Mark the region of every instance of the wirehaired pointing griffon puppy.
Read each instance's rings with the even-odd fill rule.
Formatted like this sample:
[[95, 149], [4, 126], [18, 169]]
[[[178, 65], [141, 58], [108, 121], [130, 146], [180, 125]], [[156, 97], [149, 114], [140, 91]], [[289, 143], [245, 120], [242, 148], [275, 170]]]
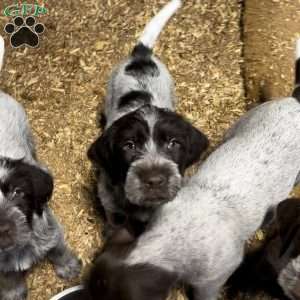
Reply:
[[[25, 277], [25, 272], [42, 259], [46, 257], [52, 262], [58, 276], [68, 279], [79, 275], [81, 265], [79, 261], [65, 245], [62, 229], [53, 216], [47, 205], [53, 190], [53, 179], [48, 170], [36, 160], [35, 149], [30, 128], [24, 111], [21, 105], [8, 95], [0, 91], [0, 300], [26, 300], [27, 292]], [[4, 43], [1, 36], [0, 41], [0, 60], [2, 65], [4, 50]]]
[[254, 297], [258, 293], [264, 291], [274, 299], [287, 299], [300, 300], [300, 199], [296, 198], [289, 198], [279, 203], [276, 209], [276, 213], [271, 223], [266, 227], [267, 233], [262, 246], [247, 253], [242, 263], [237, 270], [228, 281], [230, 299], [234, 299], [238, 292], [242, 291]]
[[[153, 211], [156, 207], [173, 199], [180, 188], [185, 170], [200, 158], [201, 153], [208, 147], [208, 140], [204, 135], [180, 116], [174, 112], [175, 99], [173, 81], [168, 69], [159, 59], [152, 55], [152, 48], [162, 29], [169, 19], [181, 5], [181, 0], [173, 0], [168, 3], [150, 22], [146, 27], [139, 41], [133, 50], [130, 57], [115, 68], [109, 81], [105, 107], [106, 126], [103, 134], [93, 143], [88, 152], [88, 156], [96, 165], [100, 171], [98, 182], [98, 195], [105, 210], [107, 219], [111, 225], [116, 225], [128, 218], [140, 225], [147, 222]], [[137, 228], [139, 232], [142, 228]]]
[[300, 199], [289, 199], [282, 203], [281, 210], [278, 217], [279, 225], [279, 230], [281, 242], [280, 255], [281, 255], [277, 261], [272, 261], [274, 267], [277, 267], [276, 271], [278, 272], [278, 283], [283, 290], [286, 296], [293, 300], [300, 300]]
[[[173, 201], [162, 206], [157, 210], [146, 230], [138, 239], [134, 247], [124, 259], [118, 259], [109, 252], [105, 252], [98, 257], [87, 286], [91, 292], [100, 291], [104, 300], [163, 300], [172, 286], [179, 282], [183, 282], [190, 287], [190, 297], [194, 300], [215, 300], [222, 286], [243, 260], [245, 243], [262, 224], [268, 212], [276, 207], [282, 200], [287, 198], [294, 185], [299, 183], [300, 175], [300, 116], [299, 87], [296, 88], [292, 96], [265, 103], [246, 113], [229, 131], [222, 145], [205, 160], [200, 169], [180, 191]], [[296, 74], [300, 75], [299, 67]]]
[[271, 270], [266, 274], [262, 273], [261, 276], [269, 280], [273, 287], [280, 286], [284, 293], [289, 299], [296, 300], [300, 300], [300, 199], [294, 198], [290, 198], [280, 203], [277, 208], [276, 221], [278, 229], [277, 233], [266, 245], [261, 254], [258, 261], [254, 262], [258, 265], [258, 270], [264, 272], [263, 266], [268, 266], [267, 270]]

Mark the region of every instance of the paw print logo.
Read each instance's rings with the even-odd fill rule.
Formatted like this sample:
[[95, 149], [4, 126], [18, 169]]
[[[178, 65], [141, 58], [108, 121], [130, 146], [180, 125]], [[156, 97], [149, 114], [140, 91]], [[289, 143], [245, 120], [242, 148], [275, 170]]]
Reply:
[[17, 48], [23, 45], [26, 45], [32, 48], [38, 47], [39, 43], [39, 35], [43, 33], [45, 29], [44, 25], [41, 23], [36, 23], [34, 16], [28, 16], [24, 21], [23, 17], [17, 16], [19, 17], [14, 18], [13, 22], [6, 24], [5, 29], [4, 27], [5, 32], [11, 35], [10, 40], [12, 47]]

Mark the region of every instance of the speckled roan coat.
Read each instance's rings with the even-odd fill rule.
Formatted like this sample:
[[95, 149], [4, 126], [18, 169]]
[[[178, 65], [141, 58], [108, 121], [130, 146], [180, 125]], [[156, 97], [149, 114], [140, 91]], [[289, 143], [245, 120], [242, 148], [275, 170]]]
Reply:
[[[106, 280], [113, 280], [114, 275], [122, 270], [118, 279], [122, 283], [115, 285], [108, 292], [114, 294], [117, 289], [129, 293], [133, 285], [137, 291], [139, 283], [130, 283], [132, 273], [138, 272], [141, 285], [143, 272], [136, 267], [141, 265], [154, 267], [156, 275], [163, 273], [167, 276], [174, 274], [174, 280], [181, 280], [193, 288], [193, 300], [209, 300], [216, 299], [221, 287], [243, 259], [245, 243], [262, 224], [267, 213], [281, 201], [287, 198], [290, 192], [299, 179], [300, 163], [300, 104], [295, 98], [289, 97], [279, 100], [265, 103], [248, 112], [229, 130], [223, 143], [208, 157], [199, 170], [179, 193], [173, 202], [167, 204], [158, 211], [148, 229], [139, 239], [127, 258], [119, 264], [107, 258], [107, 254], [100, 256], [97, 262], [99, 270], [109, 270]], [[154, 280], [159, 277], [154, 275], [147, 287], [147, 295], [154, 294], [159, 283]], [[144, 268], [145, 277], [152, 273]], [[133, 291], [128, 299], [136, 299]], [[139, 299], [150, 299], [149, 296], [140, 296]], [[166, 289], [170, 288], [170, 280]]]

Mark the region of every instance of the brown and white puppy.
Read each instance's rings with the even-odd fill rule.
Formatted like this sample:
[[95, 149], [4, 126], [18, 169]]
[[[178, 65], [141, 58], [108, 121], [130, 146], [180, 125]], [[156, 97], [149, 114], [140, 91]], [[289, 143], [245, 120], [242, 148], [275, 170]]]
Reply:
[[162, 204], [172, 200], [176, 195], [182, 184], [182, 178], [186, 169], [199, 159], [204, 150], [208, 147], [207, 137], [174, 111], [175, 98], [173, 80], [165, 65], [152, 54], [152, 48], [159, 34], [168, 20], [181, 5], [181, 0], [172, 0], [150, 21], [130, 56], [114, 70], [110, 79], [105, 104], [105, 114], [106, 124], [104, 132], [91, 146], [87, 155], [100, 171], [98, 182], [98, 196], [104, 208], [107, 217], [111, 225], [119, 225], [125, 223], [136, 223], [132, 227], [137, 235], [141, 232], [155, 209]]

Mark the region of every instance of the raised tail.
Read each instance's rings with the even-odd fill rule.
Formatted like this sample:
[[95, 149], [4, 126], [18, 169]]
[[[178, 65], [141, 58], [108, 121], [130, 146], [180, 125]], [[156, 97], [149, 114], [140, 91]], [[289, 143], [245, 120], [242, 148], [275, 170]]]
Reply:
[[297, 39], [296, 44], [296, 55], [295, 72], [295, 87], [293, 91], [292, 96], [298, 100], [300, 103], [300, 39]]
[[3, 63], [5, 49], [5, 45], [3, 37], [0, 34], [0, 71], [1, 71]]
[[158, 37], [160, 33], [168, 21], [175, 13], [181, 6], [182, 4], [181, 0], [172, 0], [161, 9], [158, 14], [153, 17], [151, 21], [147, 24], [138, 42], [151, 49], [153, 48]]
[[126, 68], [126, 72], [140, 73], [144, 73], [146, 72], [154, 77], [157, 71], [154, 63], [151, 59], [152, 54], [152, 50], [159, 35], [168, 21], [173, 15], [181, 6], [182, 4], [181, 0], [172, 0], [162, 8], [150, 21], [146, 26], [139, 39], [131, 54], [133, 61], [131, 65]]

